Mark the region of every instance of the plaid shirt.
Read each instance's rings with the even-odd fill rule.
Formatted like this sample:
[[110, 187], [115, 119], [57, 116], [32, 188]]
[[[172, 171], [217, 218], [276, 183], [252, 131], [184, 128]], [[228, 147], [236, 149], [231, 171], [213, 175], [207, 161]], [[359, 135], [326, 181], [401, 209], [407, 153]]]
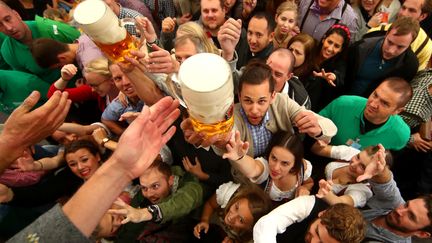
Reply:
[[[129, 18], [133, 18], [134, 19], [137, 17], [143, 17], [143, 15], [136, 11], [131, 9], [125, 8], [120, 5], [120, 8], [119, 19]], [[135, 25], [130, 24], [126, 24], [125, 27], [130, 34], [136, 36], [137, 36], [137, 33]]]
[[428, 87], [432, 85], [432, 69], [427, 69], [429, 70], [422, 71], [417, 74], [412, 81], [411, 84], [413, 91], [413, 96], [412, 98], [405, 107], [405, 109], [402, 113], [401, 116], [410, 127], [413, 128], [428, 120], [432, 115], [432, 95], [428, 92]]
[[264, 154], [272, 137], [272, 133], [266, 128], [266, 125], [270, 118], [269, 116], [269, 112], [267, 111], [262, 121], [259, 125], [251, 125], [248, 120], [243, 108], [241, 108], [240, 111], [244, 120], [248, 127], [252, 135], [254, 150], [254, 157], [258, 157]]
[[[159, 17], [159, 22], [160, 20], [161, 21], [167, 17], [176, 17], [176, 13], [175, 8], [173, 1], [174, 0], [142, 0], [145, 4], [150, 10], [151, 12], [155, 11], [155, 1], [158, 1], [158, 11], [157, 16]], [[158, 21], [158, 20], [155, 19], [155, 21]]]

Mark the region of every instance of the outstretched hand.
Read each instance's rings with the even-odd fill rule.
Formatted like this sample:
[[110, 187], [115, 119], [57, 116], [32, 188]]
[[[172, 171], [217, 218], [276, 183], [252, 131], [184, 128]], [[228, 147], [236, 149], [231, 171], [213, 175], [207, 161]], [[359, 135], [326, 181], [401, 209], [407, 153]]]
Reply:
[[385, 149], [381, 144], [377, 145], [380, 147], [378, 152], [374, 155], [370, 163], [367, 165], [363, 174], [357, 177], [356, 181], [359, 182], [369, 179], [379, 174], [384, 170], [386, 165], [385, 154]]
[[319, 189], [317, 195], [316, 193], [316, 197], [321, 198], [321, 199], [326, 197], [328, 194], [332, 193], [332, 189], [333, 183], [331, 180], [326, 181], [328, 180], [321, 179], [319, 182]]
[[129, 126], [120, 138], [117, 148], [114, 153], [113, 157], [131, 179], [137, 178], [139, 176], [147, 169], [157, 156], [162, 146], [175, 134], [175, 127], [170, 125], [176, 120], [180, 113], [178, 108], [179, 104], [178, 100], [174, 100], [170, 97], [164, 97], [152, 106], [151, 107], [145, 106], [140, 114]]
[[336, 75], [332, 72], [325, 72], [325, 70], [323, 69], [321, 69], [321, 72], [317, 72], [313, 71], [313, 75], [316, 77], [318, 77], [322, 78], [326, 80], [328, 84], [334, 87], [336, 87], [335, 81], [336, 79]]
[[124, 218], [121, 222], [121, 224], [125, 224], [129, 222], [137, 223], [151, 220], [152, 215], [146, 210], [148, 209], [140, 209], [134, 208], [127, 204], [119, 198], [113, 203], [119, 208], [115, 209], [109, 209], [108, 212], [110, 214], [121, 216], [125, 217]]
[[[40, 98], [40, 93], [34, 90], [24, 101], [19, 107], [15, 109], [4, 124], [4, 128], [0, 136], [1, 147], [8, 150], [8, 155], [3, 157], [2, 159], [10, 163], [23, 154], [24, 149], [40, 141], [54, 132], [63, 122], [69, 110], [71, 102], [68, 98], [68, 93], [66, 92], [62, 93], [58, 91], [54, 92], [51, 98], [42, 106], [36, 109], [32, 110]], [[2, 164], [0, 167], [0, 172], [3, 167], [6, 167], [10, 164]]]
[[236, 161], [243, 157], [247, 154], [249, 146], [249, 144], [250, 143], [241, 141], [240, 136], [240, 132], [236, 130], [234, 138], [231, 138], [226, 147], [227, 152], [223, 154], [223, 158], [226, 159], [233, 160], [231, 161]]

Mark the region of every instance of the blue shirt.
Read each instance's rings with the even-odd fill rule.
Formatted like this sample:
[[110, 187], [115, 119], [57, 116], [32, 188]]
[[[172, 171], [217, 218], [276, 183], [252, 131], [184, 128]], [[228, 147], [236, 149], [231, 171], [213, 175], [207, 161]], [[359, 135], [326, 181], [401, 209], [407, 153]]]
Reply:
[[253, 142], [254, 148], [254, 157], [256, 157], [260, 156], [264, 154], [272, 137], [272, 133], [266, 128], [266, 125], [270, 118], [269, 115], [268, 110], [266, 113], [263, 119], [259, 125], [254, 125], [250, 124], [244, 111], [241, 107], [240, 111], [244, 120], [248, 127], [252, 135]]
[[107, 106], [102, 115], [102, 119], [106, 120], [117, 121], [118, 121], [121, 115], [127, 112], [140, 112], [144, 106], [144, 102], [140, 100], [141, 101], [138, 101], [136, 105], [133, 105], [126, 97], [128, 103], [126, 107], [121, 103], [119, 99], [115, 98], [117, 99], [114, 100]]

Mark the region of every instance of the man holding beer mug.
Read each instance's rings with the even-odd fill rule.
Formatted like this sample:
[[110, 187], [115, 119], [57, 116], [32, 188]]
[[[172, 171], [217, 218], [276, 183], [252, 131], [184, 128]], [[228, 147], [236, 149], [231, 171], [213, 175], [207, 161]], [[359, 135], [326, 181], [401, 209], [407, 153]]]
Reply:
[[[274, 89], [274, 82], [271, 69], [268, 65], [260, 62], [257, 62], [248, 64], [240, 78], [239, 91], [239, 96], [240, 104], [235, 104], [234, 111], [234, 129], [240, 131], [242, 141], [248, 141], [250, 147], [247, 155], [257, 157], [264, 153], [273, 134], [279, 131], [294, 132], [294, 127], [296, 127], [300, 133], [305, 133], [318, 140], [327, 142], [337, 133], [337, 128], [331, 120], [320, 116], [311, 111], [307, 110], [288, 97], [287, 94], [276, 93]], [[188, 118], [182, 122], [181, 127], [184, 132], [186, 141], [197, 146], [204, 146], [217, 145], [212, 147], [217, 150], [220, 155], [231, 136], [217, 135], [208, 138], [205, 133], [198, 133], [193, 130], [192, 121]]]

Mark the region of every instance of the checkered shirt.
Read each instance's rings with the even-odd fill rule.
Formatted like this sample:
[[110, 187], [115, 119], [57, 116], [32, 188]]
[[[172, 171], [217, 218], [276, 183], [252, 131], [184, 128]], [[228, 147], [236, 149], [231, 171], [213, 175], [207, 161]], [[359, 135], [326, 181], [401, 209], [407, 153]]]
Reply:
[[266, 128], [266, 125], [270, 118], [269, 116], [269, 112], [267, 111], [262, 121], [259, 125], [254, 125], [250, 124], [244, 111], [241, 107], [240, 111], [244, 120], [248, 127], [251, 133], [253, 141], [254, 149], [254, 157], [256, 157], [260, 156], [264, 154], [267, 148], [272, 137], [272, 133]]

